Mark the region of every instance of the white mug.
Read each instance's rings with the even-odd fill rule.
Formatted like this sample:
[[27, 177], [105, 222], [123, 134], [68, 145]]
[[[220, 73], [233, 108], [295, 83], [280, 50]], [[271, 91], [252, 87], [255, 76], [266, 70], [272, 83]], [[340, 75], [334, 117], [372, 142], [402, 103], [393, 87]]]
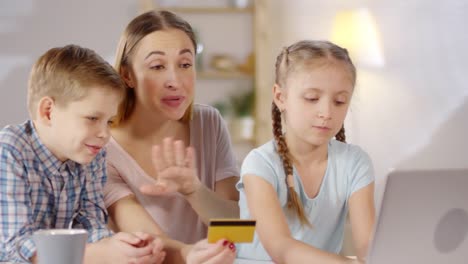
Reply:
[[82, 264], [83, 262], [84, 253], [88, 235], [86, 230], [82, 229], [46, 229], [42, 230], [39, 230], [33, 233], [32, 237], [35, 244], [38, 264]]

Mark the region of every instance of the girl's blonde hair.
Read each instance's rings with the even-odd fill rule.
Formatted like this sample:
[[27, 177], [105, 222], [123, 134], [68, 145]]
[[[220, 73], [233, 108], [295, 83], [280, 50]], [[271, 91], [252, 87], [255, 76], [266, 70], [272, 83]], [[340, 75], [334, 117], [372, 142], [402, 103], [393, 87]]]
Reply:
[[[195, 52], [197, 46], [195, 34], [189, 23], [173, 13], [168, 11], [150, 11], [142, 14], [133, 19], [127, 26], [120, 39], [116, 54], [115, 68], [122, 76], [124, 67], [128, 68], [130, 66], [133, 53], [140, 40], [151, 33], [162, 30], [169, 29], [177, 29], [183, 31], [190, 39], [193, 45]], [[126, 94], [123, 101], [119, 107], [116, 121], [116, 125], [128, 119], [132, 113], [134, 109], [136, 101], [136, 97], [134, 89], [126, 85]], [[187, 122], [192, 119], [193, 101], [187, 110], [181, 120]]]
[[[341, 63], [348, 69], [354, 87], [356, 79], [356, 70], [348, 54], [347, 50], [327, 41], [300, 41], [284, 49], [277, 57], [275, 68], [275, 83], [284, 89], [286, 86], [286, 81], [290, 73], [306, 65], [310, 65], [319, 64], [328, 61], [332, 61]], [[272, 108], [273, 133], [277, 146], [277, 151], [282, 160], [286, 178], [286, 184], [288, 191], [288, 208], [294, 211], [297, 215], [302, 224], [311, 225], [306, 217], [302, 203], [294, 188], [292, 179], [293, 171], [292, 160], [284, 136], [282, 129], [282, 113], [273, 101]], [[338, 141], [346, 142], [344, 125], [335, 136]]]

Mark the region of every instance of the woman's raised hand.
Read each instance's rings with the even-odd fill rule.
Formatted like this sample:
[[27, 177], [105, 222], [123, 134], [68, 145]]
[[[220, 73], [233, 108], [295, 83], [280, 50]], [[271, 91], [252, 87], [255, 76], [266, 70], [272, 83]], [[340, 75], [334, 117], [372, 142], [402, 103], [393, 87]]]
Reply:
[[195, 192], [201, 185], [198, 175], [196, 165], [195, 155], [193, 147], [186, 147], [183, 141], [179, 140], [175, 141], [171, 138], [164, 138], [162, 146], [156, 145], [152, 147], [152, 159], [157, 175], [155, 184], [149, 185], [145, 185], [140, 188], [142, 193], [150, 195], [163, 195], [178, 192], [184, 195], [189, 195]]

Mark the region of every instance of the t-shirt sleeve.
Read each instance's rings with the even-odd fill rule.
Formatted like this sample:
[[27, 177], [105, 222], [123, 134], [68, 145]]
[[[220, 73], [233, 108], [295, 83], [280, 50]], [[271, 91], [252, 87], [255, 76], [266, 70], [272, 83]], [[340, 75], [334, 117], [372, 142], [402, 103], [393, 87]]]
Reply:
[[106, 208], [107, 208], [119, 200], [134, 193], [132, 191], [121, 175], [112, 161], [108, 158], [106, 162], [107, 166], [107, 176], [108, 178], [107, 183], [104, 188], [104, 199]]
[[221, 116], [217, 110], [214, 110], [214, 122], [218, 127], [217, 131], [216, 144], [216, 180], [214, 181], [218, 181], [234, 176], [239, 177], [239, 170], [232, 146], [231, 141], [226, 124], [224, 120]]
[[241, 169], [241, 178], [236, 187], [240, 192], [244, 188], [243, 182], [243, 178], [247, 175], [254, 175], [262, 178], [268, 182], [272, 185], [274, 189], [278, 189], [278, 177], [275, 169], [272, 162], [262, 155], [258, 150], [254, 149], [247, 155], [243, 162]]
[[372, 162], [368, 154], [364, 151], [357, 146], [353, 154], [354, 160], [351, 165], [349, 180], [348, 198], [355, 192], [368, 185], [374, 181], [374, 170]]

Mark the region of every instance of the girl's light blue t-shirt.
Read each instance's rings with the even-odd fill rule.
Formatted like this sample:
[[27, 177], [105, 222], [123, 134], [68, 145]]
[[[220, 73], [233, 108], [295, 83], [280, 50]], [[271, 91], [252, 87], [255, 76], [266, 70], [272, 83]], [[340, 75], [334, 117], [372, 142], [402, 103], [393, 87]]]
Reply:
[[[295, 168], [293, 172], [296, 190], [304, 206], [305, 213], [313, 227], [302, 226], [298, 218], [287, 209], [287, 190], [283, 165], [280, 157], [276, 151], [276, 145], [273, 140], [251, 151], [244, 160], [241, 170], [241, 178], [236, 186], [240, 193], [239, 205], [241, 219], [251, 219], [243, 187], [243, 176], [248, 175], [255, 175], [261, 177], [271, 184], [276, 191], [288, 223], [291, 233], [295, 239], [322, 250], [334, 253], [339, 253], [341, 249], [344, 235], [344, 226], [348, 208], [348, 200], [354, 192], [368, 185], [374, 181], [374, 173], [372, 163], [367, 153], [357, 146], [333, 140], [329, 141], [327, 168], [318, 195], [312, 199], [307, 196], [302, 183]], [[238, 257], [243, 258], [261, 260], [272, 260], [261, 243], [256, 232], [252, 243], [238, 244]]]

